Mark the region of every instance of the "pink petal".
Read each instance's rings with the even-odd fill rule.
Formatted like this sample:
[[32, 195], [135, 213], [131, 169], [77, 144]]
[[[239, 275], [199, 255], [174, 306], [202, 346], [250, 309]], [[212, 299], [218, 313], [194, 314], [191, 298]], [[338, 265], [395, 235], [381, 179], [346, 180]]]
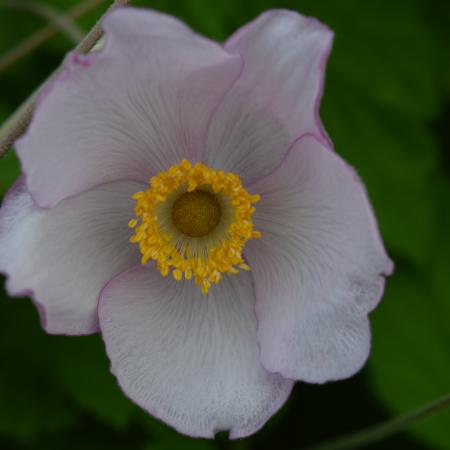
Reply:
[[146, 182], [157, 171], [165, 170], [185, 157], [194, 161], [205, 138], [208, 117], [241, 70], [242, 62], [238, 55], [231, 56], [217, 44], [196, 35], [176, 19], [150, 11], [124, 8], [116, 10], [106, 16], [103, 24], [106, 36], [105, 48], [100, 53], [83, 56], [72, 54], [67, 58], [65, 70], [47, 90], [39, 105], [27, 134], [17, 142], [16, 148], [27, 176], [27, 185], [33, 197], [40, 206], [53, 206], [63, 199], [75, 195], [101, 183], [128, 179]]
[[210, 164], [239, 174], [247, 184], [260, 176], [271, 172], [281, 161], [293, 141], [304, 133], [311, 133], [328, 142], [318, 115], [319, 105], [323, 87], [326, 60], [331, 47], [333, 35], [329, 29], [314, 19], [302, 16], [293, 12], [277, 10], [267, 12], [240, 30], [227, 41], [225, 48], [232, 53], [243, 55], [244, 63], [243, 73], [227, 95], [214, 115], [209, 128], [206, 154], [205, 158]]
[[19, 182], [9, 193], [0, 210], [0, 271], [8, 274], [7, 289], [11, 295], [32, 295], [41, 313], [44, 328], [51, 334], [89, 334], [98, 331], [97, 305], [99, 292], [111, 277], [139, 261], [138, 250], [128, 242], [131, 232], [126, 225], [133, 216], [133, 193], [142, 189], [142, 185], [134, 182], [117, 182], [98, 187], [75, 198], [66, 200], [51, 210], [38, 208], [32, 201], [23, 182]]
[[262, 198], [255, 211], [255, 227], [262, 232], [262, 240], [250, 241], [245, 250], [255, 281], [258, 334], [262, 361], [267, 370], [280, 373], [288, 378], [320, 383], [351, 376], [364, 364], [370, 350], [370, 333], [367, 315], [378, 303], [382, 295], [384, 284], [384, 276], [391, 273], [393, 266], [386, 253], [379, 235], [374, 217], [363, 186], [354, 171], [333, 152], [331, 152], [312, 136], [305, 136], [297, 141], [280, 167], [274, 173], [250, 187], [251, 192], [260, 194]]
[[196, 437], [212, 438], [217, 431], [230, 430], [230, 438], [244, 437], [257, 431], [285, 401], [291, 390], [292, 382], [277, 375], [266, 372], [260, 364], [256, 338], [256, 322], [253, 311], [253, 292], [250, 275], [246, 273], [231, 277], [212, 287], [207, 297], [202, 296], [198, 287], [192, 282], [176, 282], [170, 277], [164, 278], [153, 268], [139, 267], [119, 275], [108, 284], [101, 295], [99, 310], [100, 326], [112, 365], [112, 369], [125, 393], [144, 409], [183, 433]]

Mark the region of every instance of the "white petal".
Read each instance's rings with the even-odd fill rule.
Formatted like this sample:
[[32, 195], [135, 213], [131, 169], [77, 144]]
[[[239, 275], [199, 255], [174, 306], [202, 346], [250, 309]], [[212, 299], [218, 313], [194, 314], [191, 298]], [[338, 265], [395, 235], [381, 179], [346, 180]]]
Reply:
[[315, 134], [323, 140], [329, 141], [320, 121], [318, 111], [323, 88], [326, 60], [331, 47], [333, 35], [329, 29], [314, 19], [302, 16], [294, 12], [277, 10], [267, 12], [234, 34], [225, 45], [227, 51], [241, 55], [244, 61], [244, 71], [213, 116], [209, 129], [206, 153], [206, 159], [211, 165], [239, 174], [247, 184], [263, 175], [270, 173], [281, 161], [293, 141], [305, 133]]
[[101, 329], [112, 364], [112, 369], [125, 393], [143, 408], [183, 433], [198, 437], [213, 437], [216, 431], [231, 430], [231, 438], [247, 436], [260, 428], [285, 401], [292, 387], [292, 382], [265, 371], [260, 363], [256, 337], [256, 322], [253, 311], [253, 291], [249, 274], [245, 273], [224, 280], [211, 288], [208, 297], [202, 296], [198, 287], [191, 281], [176, 282], [170, 278], [164, 278], [155, 270], [141, 267], [117, 276], [104, 290], [101, 297], [99, 311]]
[[347, 377], [355, 373], [366, 360], [370, 347], [370, 334], [367, 315], [380, 300], [384, 285], [384, 276], [392, 271], [392, 264], [385, 252], [365, 190], [355, 173], [334, 153], [310, 136], [306, 136], [296, 143], [278, 170], [249, 188], [251, 192], [260, 194], [262, 198], [254, 214], [255, 227], [262, 232], [262, 240], [248, 242], [246, 253], [255, 281], [258, 332], [262, 362], [268, 370], [278, 372], [289, 378], [313, 382], [320, 382]]
[[228, 172], [232, 172], [240, 176], [244, 184], [248, 184], [270, 173], [279, 163], [281, 159], [287, 152], [289, 147], [290, 137], [280, 120], [263, 106], [259, 105], [249, 92], [241, 91], [235, 87], [223, 100], [218, 111], [213, 117], [208, 132], [207, 145], [204, 158], [207, 165]]
[[135, 180], [145, 182], [158, 171], [166, 170], [181, 159], [197, 160], [204, 142], [209, 118], [220, 100], [241, 71], [242, 62], [239, 56], [229, 54], [216, 43], [196, 35], [179, 21], [151, 11], [123, 8], [106, 15], [103, 25], [106, 41], [103, 50], [86, 56], [75, 54], [69, 55], [59, 76], [45, 89], [27, 133], [15, 144], [27, 179], [27, 187], [38, 204], [45, 207], [53, 206], [65, 198], [76, 195], [102, 183], [120, 180]]
[[31, 199], [22, 182], [18, 182], [6, 198], [0, 211], [0, 270], [8, 275], [7, 290], [12, 295], [31, 295], [37, 304], [46, 331], [53, 334], [88, 334], [98, 331], [97, 305], [99, 293], [110, 278], [122, 270], [135, 264], [139, 259], [137, 247], [128, 242], [131, 232], [126, 224], [133, 216], [134, 201], [130, 198], [132, 194], [142, 189], [143, 185], [132, 182], [117, 182], [98, 187], [75, 198], [66, 200], [51, 210], [38, 208]]

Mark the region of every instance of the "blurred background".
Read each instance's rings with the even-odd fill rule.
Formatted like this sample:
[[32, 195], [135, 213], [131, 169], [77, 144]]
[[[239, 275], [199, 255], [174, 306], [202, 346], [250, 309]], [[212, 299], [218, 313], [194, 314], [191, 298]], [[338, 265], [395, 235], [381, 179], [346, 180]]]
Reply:
[[[388, 282], [384, 301], [372, 315], [373, 349], [369, 362], [361, 373], [349, 380], [317, 386], [298, 383], [290, 400], [259, 434], [238, 442], [229, 442], [223, 433], [213, 442], [184, 438], [138, 409], [120, 391], [110, 373], [100, 336], [71, 338], [48, 336], [40, 328], [37, 312], [29, 300], [7, 298], [0, 278], [0, 450], [103, 450], [210, 450], [219, 449], [242, 450], [263, 449], [299, 450], [327, 438], [364, 427], [415, 408], [450, 391], [450, 2], [446, 0], [308, 0], [286, 1], [266, 0], [135, 0], [134, 5], [153, 7], [177, 16], [199, 32], [220, 41], [262, 11], [279, 6], [317, 17], [336, 31], [335, 43], [329, 62], [321, 115], [337, 151], [356, 168], [366, 183], [391, 257], [396, 262], [396, 273]], [[1, 124], [60, 63], [77, 39], [91, 27], [110, 3], [102, 0], [20, 0], [0, 2], [0, 120]], [[403, 433], [369, 448], [400, 450], [450, 449], [450, 410], [429, 417]], [[12, 150], [0, 162], [0, 197], [20, 172]], [[51, 11], [67, 15], [64, 33], [57, 32]]]

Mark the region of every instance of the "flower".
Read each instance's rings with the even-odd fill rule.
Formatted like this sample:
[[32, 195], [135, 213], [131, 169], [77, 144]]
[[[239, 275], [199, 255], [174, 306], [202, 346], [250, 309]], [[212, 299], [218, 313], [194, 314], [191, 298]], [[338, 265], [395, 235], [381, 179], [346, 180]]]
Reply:
[[213, 437], [218, 430], [230, 430], [230, 438], [244, 437], [257, 431], [287, 400], [295, 380], [317, 383], [349, 377], [361, 368], [369, 354], [370, 340], [368, 314], [378, 303], [392, 265], [384, 249], [364, 187], [355, 172], [336, 154], [318, 116], [326, 60], [332, 43], [332, 31], [315, 20], [290, 11], [269, 11], [238, 31], [223, 46], [197, 35], [173, 17], [146, 10], [123, 8], [104, 17], [105, 48], [85, 56], [73, 53], [66, 58], [64, 69], [41, 97], [29, 131], [15, 144], [24, 173], [5, 198], [0, 213], [0, 270], [8, 275], [7, 288], [11, 295], [31, 295], [39, 309], [43, 326], [48, 333], [78, 335], [101, 331], [114, 373], [125, 394], [142, 407], [181, 432], [198, 437]]

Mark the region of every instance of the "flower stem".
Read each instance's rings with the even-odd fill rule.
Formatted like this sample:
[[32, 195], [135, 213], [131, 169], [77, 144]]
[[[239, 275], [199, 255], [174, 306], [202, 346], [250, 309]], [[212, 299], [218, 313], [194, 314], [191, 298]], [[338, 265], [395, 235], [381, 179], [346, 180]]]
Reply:
[[[103, 31], [101, 27], [101, 20], [98, 20], [94, 26], [81, 41], [76, 47], [76, 51], [83, 53], [87, 53], [90, 51], [103, 35]], [[115, 0], [108, 9], [109, 11], [118, 7], [125, 6], [131, 0]]]
[[413, 411], [407, 413], [403, 415], [374, 426], [346, 435], [330, 440], [308, 448], [305, 450], [341, 450], [360, 449], [372, 444], [379, 442], [403, 430], [414, 423], [438, 411], [450, 406], [450, 392], [442, 397], [428, 404], [422, 406]]
[[8, 0], [5, 4], [6, 7], [18, 10], [27, 11], [34, 14], [39, 17], [45, 19], [48, 23], [53, 25], [57, 29], [64, 33], [73, 43], [77, 44], [83, 37], [83, 33], [69, 15], [62, 14], [56, 9], [48, 5], [33, 1], [19, 0]]
[[[50, 23], [31, 35], [24, 40], [20, 42], [17, 46], [0, 56], [0, 73], [9, 68], [19, 60], [29, 54], [56, 34], [57, 34], [58, 30], [53, 24]], [[103, 3], [107, 0], [86, 0], [72, 7], [65, 15], [69, 20], [74, 20], [83, 16]]]
[[[0, 159], [6, 152], [12, 146], [13, 142], [25, 132], [31, 120], [39, 92], [53, 79], [55, 75], [59, 73], [59, 67], [16, 111], [0, 128]], [[103, 33], [100, 21], [98, 21], [77, 46], [75, 50], [81, 53], [87, 53], [91, 50], [101, 37]], [[108, 10], [126, 5], [130, 0], [115, 0]]]

